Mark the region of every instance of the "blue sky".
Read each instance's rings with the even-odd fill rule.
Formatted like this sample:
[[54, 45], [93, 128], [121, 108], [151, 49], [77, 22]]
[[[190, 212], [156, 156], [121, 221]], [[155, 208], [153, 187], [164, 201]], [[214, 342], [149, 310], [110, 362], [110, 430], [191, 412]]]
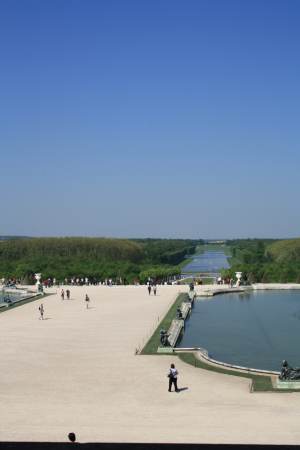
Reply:
[[292, 237], [300, 235], [299, 180], [300, 97], [299, 82], [300, 5], [298, 1], [259, 0], [255, 1], [194, 0], [182, 1], [171, 0], [131, 1], [53, 0], [49, 2], [26, 0], [3, 0], [0, 4], [0, 104], [1, 194], [0, 234], [45, 235], [78, 235], [132, 237]]

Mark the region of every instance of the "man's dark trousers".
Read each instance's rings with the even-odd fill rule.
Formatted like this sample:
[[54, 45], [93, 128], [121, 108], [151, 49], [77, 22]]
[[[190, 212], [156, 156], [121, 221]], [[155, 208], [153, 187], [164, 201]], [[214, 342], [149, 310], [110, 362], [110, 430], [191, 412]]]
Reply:
[[172, 385], [173, 383], [174, 385], [175, 391], [178, 391], [177, 382], [177, 378], [169, 377], [169, 391], [171, 391]]

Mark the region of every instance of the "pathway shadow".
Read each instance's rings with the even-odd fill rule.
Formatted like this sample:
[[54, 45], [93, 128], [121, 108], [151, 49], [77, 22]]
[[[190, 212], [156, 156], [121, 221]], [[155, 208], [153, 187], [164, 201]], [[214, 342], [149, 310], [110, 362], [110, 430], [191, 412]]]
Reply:
[[182, 387], [184, 388], [180, 388], [179, 387], [178, 392], [184, 391], [190, 389], [187, 387]]

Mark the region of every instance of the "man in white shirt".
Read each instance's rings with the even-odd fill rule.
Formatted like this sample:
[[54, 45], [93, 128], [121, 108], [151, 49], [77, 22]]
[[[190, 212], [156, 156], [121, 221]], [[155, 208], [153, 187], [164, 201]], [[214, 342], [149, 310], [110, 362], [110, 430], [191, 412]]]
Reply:
[[168, 391], [171, 392], [172, 388], [172, 384], [174, 384], [175, 392], [179, 392], [179, 390], [177, 386], [177, 379], [178, 373], [177, 369], [176, 369], [174, 364], [171, 364], [168, 375], [169, 381], [169, 387]]

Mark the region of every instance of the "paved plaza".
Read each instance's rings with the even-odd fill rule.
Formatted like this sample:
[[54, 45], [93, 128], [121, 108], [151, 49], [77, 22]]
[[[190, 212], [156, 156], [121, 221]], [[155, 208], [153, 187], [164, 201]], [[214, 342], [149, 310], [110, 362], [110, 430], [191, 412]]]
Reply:
[[[150, 442], [300, 444], [300, 393], [249, 393], [249, 380], [197, 369], [182, 362], [177, 357], [152, 355], [148, 356], [135, 355], [135, 350], [145, 343], [180, 291], [185, 291], [187, 287], [173, 286], [159, 287], [157, 296], [149, 296], [146, 287], [97, 287], [71, 287], [71, 300], [60, 300], [60, 289], [56, 294], [43, 299], [46, 321], [39, 320], [38, 307], [42, 301], [35, 301], [0, 314], [0, 415], [1, 419], [0, 440], [37, 441], [65, 441], [68, 433], [74, 430], [80, 442]], [[188, 388], [177, 394], [167, 392], [167, 370], [173, 361], [180, 373], [178, 384], [180, 388]], [[90, 309], [86, 309], [84, 298], [87, 292], [91, 300]]]

